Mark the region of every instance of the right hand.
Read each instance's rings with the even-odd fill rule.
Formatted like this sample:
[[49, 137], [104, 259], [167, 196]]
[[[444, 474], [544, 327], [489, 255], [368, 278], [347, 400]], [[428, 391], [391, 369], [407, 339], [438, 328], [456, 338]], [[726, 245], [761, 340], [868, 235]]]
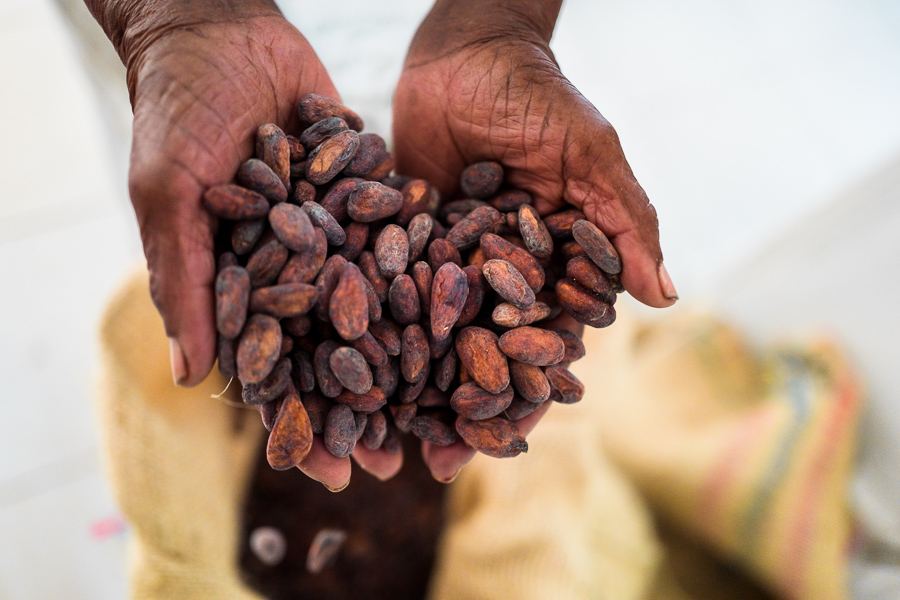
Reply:
[[[202, 206], [202, 195], [209, 186], [231, 182], [240, 164], [252, 155], [257, 127], [270, 121], [289, 132], [298, 132], [297, 100], [311, 92], [339, 99], [336, 89], [308, 41], [273, 8], [270, 14], [190, 23], [145, 30], [135, 53], [126, 60], [134, 121], [129, 187], [148, 265], [152, 299], [161, 314], [170, 343], [174, 379], [179, 385], [195, 386], [209, 374], [217, 356], [213, 290], [215, 271], [213, 236], [218, 223]], [[350, 460], [333, 458], [318, 440], [300, 469], [332, 489], [342, 488], [350, 478]], [[360, 451], [361, 465], [383, 479], [398, 472], [402, 456]]]

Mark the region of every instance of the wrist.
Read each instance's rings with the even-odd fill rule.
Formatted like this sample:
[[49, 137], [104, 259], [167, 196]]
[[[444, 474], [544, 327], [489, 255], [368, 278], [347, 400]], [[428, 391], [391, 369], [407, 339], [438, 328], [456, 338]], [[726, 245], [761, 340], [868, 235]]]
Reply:
[[550, 55], [549, 44], [563, 0], [436, 0], [432, 9], [423, 21], [412, 42], [406, 65], [430, 60], [466, 47], [503, 39], [529, 42], [538, 46]]
[[249, 0], [242, 2], [210, 2], [203, 0], [166, 0], [150, 2], [146, 0], [84, 0], [87, 6], [110, 40], [129, 73], [139, 61], [146, 50], [155, 42], [169, 33], [181, 29], [211, 24], [245, 20], [267, 16], [282, 16], [273, 0]]

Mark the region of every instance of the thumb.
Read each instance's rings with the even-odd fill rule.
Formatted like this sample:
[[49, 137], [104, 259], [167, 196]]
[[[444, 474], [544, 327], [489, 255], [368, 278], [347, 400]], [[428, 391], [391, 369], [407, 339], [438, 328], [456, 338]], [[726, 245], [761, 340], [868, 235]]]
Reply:
[[213, 285], [215, 274], [213, 235], [215, 220], [201, 205], [201, 186], [192, 179], [143, 178], [133, 171], [130, 183], [132, 201], [137, 217], [150, 276], [150, 290], [152, 299], [163, 319], [167, 337], [169, 338], [173, 380], [177, 385], [192, 386], [201, 382], [211, 371], [216, 355], [216, 333], [214, 325], [214, 302]]
[[594, 108], [595, 117], [589, 127], [581, 129], [567, 149], [563, 162], [565, 166], [563, 195], [565, 200], [583, 211], [588, 220], [600, 228], [613, 244], [621, 258], [622, 266], [621, 281], [626, 290], [637, 300], [650, 306], [659, 308], [671, 306], [679, 297], [663, 263], [663, 255], [660, 245], [657, 213], [627, 162], [615, 130]]

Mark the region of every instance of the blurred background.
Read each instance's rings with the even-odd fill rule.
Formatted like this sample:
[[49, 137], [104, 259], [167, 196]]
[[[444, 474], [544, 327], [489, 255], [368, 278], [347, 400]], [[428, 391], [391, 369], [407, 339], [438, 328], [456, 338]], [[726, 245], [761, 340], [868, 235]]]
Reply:
[[[900, 368], [900, 321], [894, 311], [900, 288], [900, 3], [883, 0], [762, 0], [753, 3], [566, 0], [551, 46], [564, 72], [616, 127], [630, 164], [658, 210], [666, 265], [682, 298], [676, 310], [699, 308], [726, 315], [761, 345], [825, 331], [842, 342], [864, 376], [870, 394], [852, 500], [870, 547], [852, 573], [855, 597], [900, 598]], [[143, 260], [126, 186], [131, 117], [123, 70], [112, 48], [79, 0], [0, 0], [0, 376], [4, 382], [0, 429], [0, 599], [53, 598], [119, 599], [126, 596], [126, 528], [104, 480], [91, 397], [97, 362], [96, 327], [106, 301], [131, 267]], [[390, 98], [410, 37], [429, 7], [428, 0], [318, 2], [282, 0], [282, 9], [312, 42], [348, 105], [364, 116], [368, 130], [390, 137]]]

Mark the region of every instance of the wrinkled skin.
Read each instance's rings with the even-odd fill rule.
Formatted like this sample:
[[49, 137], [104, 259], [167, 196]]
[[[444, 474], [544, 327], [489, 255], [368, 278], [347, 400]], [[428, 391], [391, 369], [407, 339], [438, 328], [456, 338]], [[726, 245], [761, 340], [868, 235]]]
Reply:
[[[177, 340], [184, 357], [184, 386], [201, 382], [211, 370], [215, 360], [215, 342], [213, 285], [215, 274], [213, 235], [218, 223], [202, 208], [201, 195], [208, 186], [231, 181], [240, 164], [253, 153], [256, 129], [261, 123], [274, 122], [289, 132], [297, 132], [296, 100], [310, 92], [339, 97], [325, 70], [304, 37], [279, 15], [205, 24], [169, 30], [147, 45], [128, 71], [134, 112], [134, 134], [129, 185], [150, 272], [152, 298], [164, 318], [167, 335]], [[350, 458], [333, 458], [318, 438], [299, 469], [333, 490], [345, 488], [351, 473]], [[373, 474], [386, 480], [401, 469], [402, 455], [360, 448], [353, 455]]]
[[[474, 32], [471, 39], [460, 38], [458, 32], [478, 29], [476, 22], [465, 23], [449, 34], [447, 25], [432, 15], [424, 21], [410, 48], [394, 99], [394, 145], [398, 171], [425, 178], [437, 185], [447, 198], [458, 190], [458, 176], [467, 165], [484, 159], [503, 163], [508, 184], [533, 193], [537, 210], [544, 216], [569, 204], [578, 208], [613, 241], [625, 266], [621, 281], [636, 299], [656, 308], [672, 305], [676, 299], [674, 288], [664, 289], [659, 272], [662, 261], [656, 212], [627, 164], [616, 133], [599, 112], [563, 77], [548, 46], [537, 32], [517, 31]], [[461, 444], [443, 448], [426, 443], [422, 449], [437, 479], [449, 481], [475, 453]], [[522, 425], [530, 431], [546, 408], [528, 416]]]
[[[241, 162], [253, 154], [255, 130], [263, 123], [274, 122], [290, 133], [299, 134], [295, 107], [298, 99], [309, 92], [340, 98], [323, 67], [304, 37], [265, 1], [249, 15], [215, 15], [201, 6], [200, 17], [174, 22], [163, 16], [124, 41], [114, 40], [126, 66], [134, 113], [134, 135], [129, 186], [150, 272], [152, 297], [162, 316], [173, 347], [173, 375], [180, 385], [196, 385], [208, 375], [215, 360], [213, 235], [218, 223], [201, 207], [202, 192], [210, 186], [230, 181]], [[627, 265], [622, 280], [636, 298], [656, 307], [672, 303], [661, 294], [655, 269], [661, 259], [654, 212], [626, 164], [613, 129], [559, 73], [546, 44], [528, 35], [503, 35], [442, 49], [421, 41], [431, 26], [426, 20], [412, 47], [396, 94], [394, 139], [400, 171], [429, 178], [448, 193], [465, 165], [478, 160], [497, 159], [507, 167], [509, 183], [532, 192], [539, 199], [538, 209], [545, 213], [566, 201], [578, 206], [611, 237]], [[342, 489], [350, 480], [350, 460], [331, 457], [318, 438], [300, 469], [332, 489]], [[423, 455], [437, 480], [451, 481], [475, 452], [460, 444], [441, 449], [424, 443]], [[358, 447], [353, 456], [362, 467], [385, 480], [401, 469], [402, 456]], [[518, 423], [527, 432], [536, 424], [546, 407]], [[97, 0], [91, 8], [99, 18], [104, 2]], [[233, 5], [238, 12], [252, 3]], [[108, 33], [117, 25], [104, 23]]]

